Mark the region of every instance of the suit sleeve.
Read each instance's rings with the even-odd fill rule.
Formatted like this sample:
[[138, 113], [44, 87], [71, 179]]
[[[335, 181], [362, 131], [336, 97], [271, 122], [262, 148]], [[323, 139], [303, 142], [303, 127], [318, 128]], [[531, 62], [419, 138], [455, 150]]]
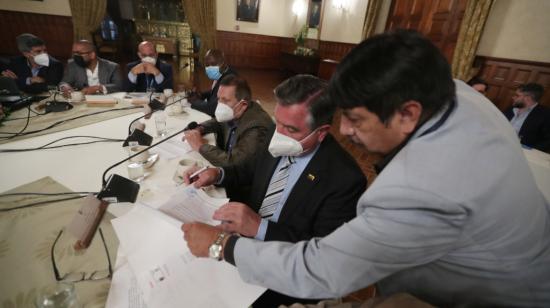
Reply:
[[[311, 228], [301, 229], [297, 228], [295, 221], [287, 224], [282, 222], [275, 222], [269, 221], [265, 239], [267, 241], [280, 241], [297, 242], [303, 240], [308, 240], [314, 237], [320, 237], [325, 236], [356, 216], [356, 208], [358, 200], [366, 188], [366, 179], [361, 172], [354, 172], [344, 177], [334, 178], [326, 185], [320, 189], [319, 194], [327, 194], [319, 202], [320, 206], [312, 222]], [[334, 171], [333, 174], [339, 174]]]
[[106, 88], [108, 93], [110, 93], [117, 92], [122, 90], [122, 85], [123, 83], [119, 65], [115, 63], [113, 70], [112, 70], [109, 83], [104, 85]]
[[172, 66], [168, 64], [164, 65], [163, 64], [163, 68], [162, 73], [164, 77], [164, 79], [160, 86], [160, 88], [165, 89], [173, 89], [173, 75]]
[[550, 109], [545, 109], [545, 113], [543, 117], [542, 122], [540, 129], [540, 134], [541, 138], [539, 139], [540, 141], [533, 145], [533, 149], [534, 148], [547, 153], [550, 153]]

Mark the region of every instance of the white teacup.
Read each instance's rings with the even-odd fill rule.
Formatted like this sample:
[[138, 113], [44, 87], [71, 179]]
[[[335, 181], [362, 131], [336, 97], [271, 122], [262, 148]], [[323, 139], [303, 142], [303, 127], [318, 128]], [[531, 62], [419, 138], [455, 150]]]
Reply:
[[179, 161], [174, 175], [173, 178], [174, 181], [179, 184], [183, 183], [184, 177], [183, 179], [183, 174], [190, 168], [195, 166], [199, 167], [203, 167], [205, 163], [190, 158], [186, 158]]
[[[134, 162], [138, 162], [143, 163], [147, 161], [150, 155], [149, 151], [144, 151], [144, 152], [136, 156], [131, 158], [130, 161]], [[129, 151], [129, 155], [133, 155], [147, 148], [146, 146], [141, 146], [137, 145], [139, 146], [130, 146], [128, 150]]]
[[170, 97], [174, 94], [172, 89], [164, 89], [163, 92], [164, 96], [168, 98], [169, 97]]
[[85, 97], [83, 93], [80, 91], [75, 91], [70, 93], [71, 97], [71, 101], [74, 102], [81, 102], [83, 101]]

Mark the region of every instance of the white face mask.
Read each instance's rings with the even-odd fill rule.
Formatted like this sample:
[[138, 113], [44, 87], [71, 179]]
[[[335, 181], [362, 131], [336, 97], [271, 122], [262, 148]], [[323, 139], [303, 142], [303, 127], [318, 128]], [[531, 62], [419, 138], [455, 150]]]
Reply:
[[153, 65], [156, 65], [156, 58], [148, 56], [144, 57], [140, 60], [144, 63], [149, 63]]
[[[234, 109], [225, 104], [220, 102], [218, 102], [215, 112], [215, 117], [218, 122], [226, 122], [230, 121], [234, 119]], [[238, 106], [239, 102], [235, 107]]]
[[47, 53], [41, 53], [32, 57], [35, 63], [39, 65], [48, 67], [49, 65], [49, 57]]
[[309, 135], [305, 137], [300, 141], [294, 139], [285, 135], [279, 133], [275, 130], [274, 134], [271, 140], [269, 145], [268, 150], [273, 157], [288, 156], [298, 156], [304, 152], [301, 142], [306, 139], [313, 134], [317, 130], [313, 130]]

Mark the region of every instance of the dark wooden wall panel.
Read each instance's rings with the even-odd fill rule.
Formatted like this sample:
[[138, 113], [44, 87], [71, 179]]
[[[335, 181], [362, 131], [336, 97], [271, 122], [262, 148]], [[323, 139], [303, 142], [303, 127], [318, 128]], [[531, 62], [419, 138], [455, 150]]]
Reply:
[[535, 62], [518, 60], [497, 58], [478, 56], [475, 61], [475, 65], [480, 68], [479, 76], [487, 81], [490, 87], [487, 96], [499, 109], [504, 110], [510, 107], [512, 103], [511, 97], [513, 96], [517, 87], [522, 84], [531, 82], [535, 82], [540, 84], [546, 89], [540, 103], [550, 107], [550, 63]]
[[71, 55], [71, 48], [73, 40], [73, 32], [72, 17], [31, 13], [0, 10], [0, 27], [1, 31], [0, 38], [0, 54], [6, 56], [18, 55], [19, 53], [15, 41], [16, 36], [22, 33], [31, 33], [40, 37], [46, 42], [49, 54], [61, 60], [67, 60]]
[[[269, 36], [225, 31], [217, 31], [217, 42], [218, 48], [224, 51], [227, 60], [232, 66], [239, 67], [266, 69], [279, 69], [281, 66], [281, 52], [292, 52], [295, 48], [295, 43], [293, 38]], [[319, 54], [322, 59], [328, 59], [340, 61], [356, 44], [321, 41], [319, 44]]]

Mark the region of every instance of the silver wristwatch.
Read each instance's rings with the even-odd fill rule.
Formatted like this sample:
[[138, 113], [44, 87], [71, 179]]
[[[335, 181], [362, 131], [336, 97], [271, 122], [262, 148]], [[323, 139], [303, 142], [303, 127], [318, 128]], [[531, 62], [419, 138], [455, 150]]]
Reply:
[[223, 239], [225, 238], [227, 234], [225, 232], [221, 232], [216, 240], [209, 248], [209, 257], [216, 260], [221, 261], [222, 259], [222, 255], [221, 253], [223, 248], [222, 243]]

